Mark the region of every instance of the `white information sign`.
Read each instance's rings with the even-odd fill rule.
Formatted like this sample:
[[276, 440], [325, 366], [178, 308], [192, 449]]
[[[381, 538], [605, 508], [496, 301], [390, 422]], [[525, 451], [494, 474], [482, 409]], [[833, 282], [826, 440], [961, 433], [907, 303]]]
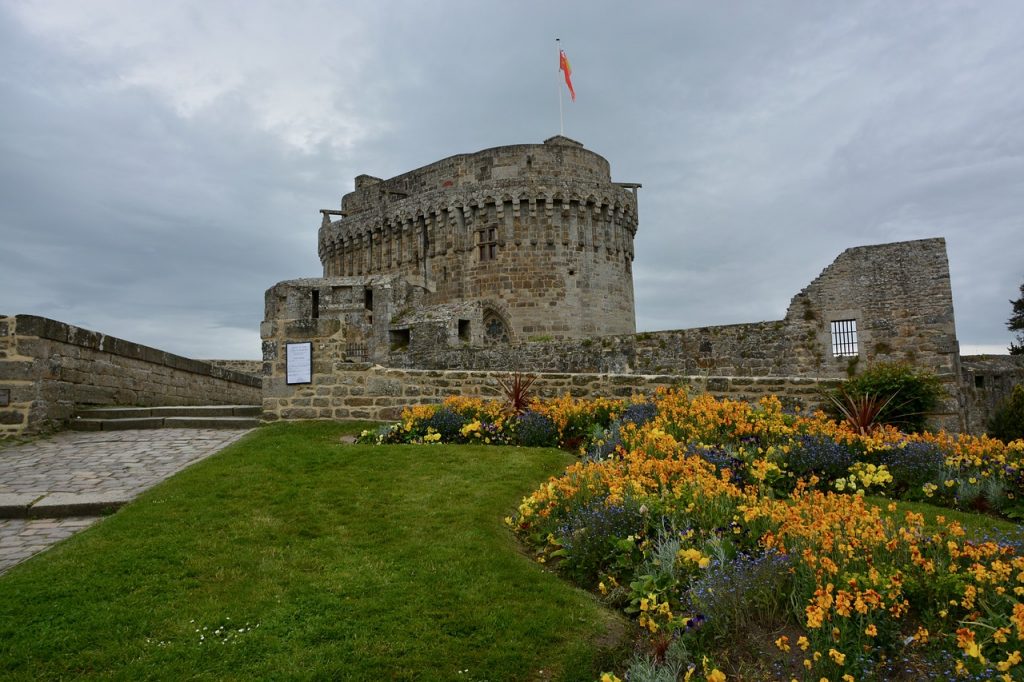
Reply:
[[307, 384], [312, 382], [311, 376], [312, 364], [312, 343], [308, 342], [301, 343], [286, 343], [286, 384]]

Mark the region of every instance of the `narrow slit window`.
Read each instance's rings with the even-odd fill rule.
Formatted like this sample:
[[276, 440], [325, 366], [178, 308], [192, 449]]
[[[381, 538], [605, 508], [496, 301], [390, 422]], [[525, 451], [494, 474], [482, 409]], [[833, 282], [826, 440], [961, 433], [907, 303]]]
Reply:
[[311, 316], [314, 320], [319, 318], [320, 301], [319, 303], [319, 291], [315, 289], [311, 291]]
[[857, 356], [859, 353], [856, 320], [835, 320], [830, 323], [831, 330], [832, 350], [833, 357], [844, 357]]

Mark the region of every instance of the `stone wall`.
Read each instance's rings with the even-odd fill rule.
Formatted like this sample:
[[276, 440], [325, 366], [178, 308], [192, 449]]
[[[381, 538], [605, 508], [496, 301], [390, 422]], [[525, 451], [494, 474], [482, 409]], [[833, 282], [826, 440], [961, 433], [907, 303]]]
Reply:
[[19, 315], [0, 317], [0, 436], [32, 434], [60, 427], [81, 406], [142, 406], [220, 404], [259, 404], [261, 397], [261, 378], [172, 354], [42, 317]]
[[221, 359], [204, 359], [200, 362], [205, 362], [213, 366], [234, 371], [256, 377], [262, 377], [262, 360], [243, 360]]
[[973, 433], [983, 433], [999, 404], [1010, 396], [1014, 387], [1019, 384], [1024, 384], [1024, 356], [998, 355], [979, 355], [977, 356], [962, 356], [961, 363], [966, 409], [966, 418], [969, 431]]
[[[842, 254], [793, 299], [783, 320], [604, 337], [486, 347], [439, 342], [410, 345], [390, 352], [385, 365], [408, 368], [508, 370], [513, 369], [535, 372], [594, 372], [751, 377], [804, 377], [839, 380], [881, 362], [906, 363], [935, 373], [943, 383], [946, 397], [931, 421], [933, 426], [959, 431], [967, 427], [945, 241], [941, 238], [851, 248]], [[856, 348], [837, 353], [833, 347], [832, 322], [847, 320], [856, 326]]]
[[[365, 364], [331, 368], [322, 366], [313, 376], [313, 383], [305, 385], [287, 385], [283, 377], [269, 378], [264, 383], [263, 421], [306, 419], [358, 419], [387, 421], [397, 419], [404, 407], [429, 403], [437, 403], [450, 396], [497, 398], [502, 395], [495, 377], [504, 372], [394, 369]], [[585, 373], [541, 373], [532, 389], [542, 398], [566, 394], [581, 398], [614, 397], [626, 398], [635, 394], [651, 394], [659, 387], [686, 387], [690, 392], [706, 391], [716, 396], [749, 401], [768, 395], [778, 395], [787, 405], [815, 410], [820, 404], [821, 388], [835, 382], [801, 377], [734, 377]]]

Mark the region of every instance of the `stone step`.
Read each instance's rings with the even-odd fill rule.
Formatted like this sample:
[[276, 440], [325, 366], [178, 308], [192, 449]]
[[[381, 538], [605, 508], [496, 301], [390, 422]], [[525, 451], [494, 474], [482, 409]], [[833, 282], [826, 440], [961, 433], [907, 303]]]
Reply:
[[262, 410], [260, 405], [209, 405], [207, 406], [169, 406], [147, 407], [108, 407], [86, 408], [79, 409], [76, 414], [79, 418], [102, 419], [113, 419], [151, 417], [260, 417]]
[[253, 428], [259, 425], [259, 418], [262, 411], [260, 406], [227, 405], [223, 406], [184, 406], [124, 408], [95, 408], [81, 409], [69, 423], [69, 429], [80, 431], [107, 431], [135, 429], [180, 428], [215, 429], [240, 429]]
[[237, 429], [254, 428], [259, 425], [259, 417], [165, 417], [163, 427], [168, 428]]
[[104, 431], [138, 429], [154, 429], [163, 427], [163, 418], [155, 417], [136, 417], [133, 418], [97, 419], [91, 418], [75, 418], [69, 424], [70, 429], [78, 431]]

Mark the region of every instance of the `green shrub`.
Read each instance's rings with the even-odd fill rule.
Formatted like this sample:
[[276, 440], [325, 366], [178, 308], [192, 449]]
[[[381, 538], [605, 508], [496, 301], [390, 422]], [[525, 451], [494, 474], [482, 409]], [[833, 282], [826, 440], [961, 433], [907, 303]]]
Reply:
[[937, 376], [924, 370], [919, 370], [905, 364], [879, 363], [864, 372], [843, 382], [832, 394], [831, 405], [827, 407], [834, 418], [845, 419], [845, 415], [835, 405], [835, 400], [843, 401], [853, 398], [879, 399], [887, 402], [873, 420], [878, 423], [889, 424], [911, 433], [924, 431], [928, 414], [935, 410], [944, 392]]
[[988, 427], [988, 434], [1005, 442], [1024, 438], [1024, 383], [1015, 386], [1010, 396], [998, 405]]

